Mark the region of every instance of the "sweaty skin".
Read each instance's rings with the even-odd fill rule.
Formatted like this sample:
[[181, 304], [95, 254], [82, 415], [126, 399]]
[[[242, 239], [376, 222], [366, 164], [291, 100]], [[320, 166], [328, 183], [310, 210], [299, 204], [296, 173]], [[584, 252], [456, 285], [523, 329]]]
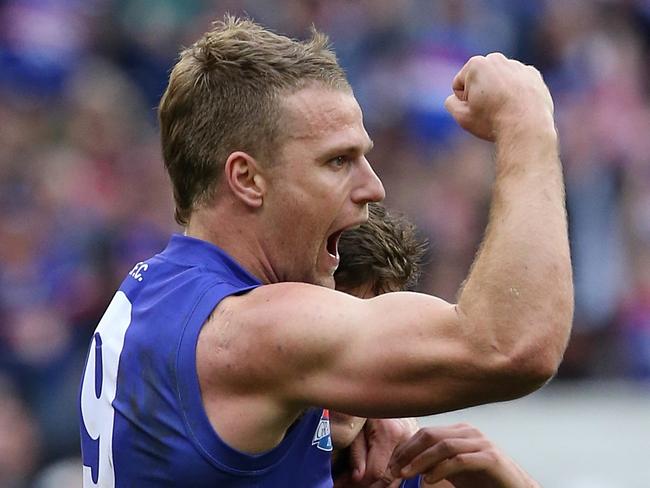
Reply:
[[217, 205], [199, 210], [191, 218], [187, 233], [216, 243], [268, 285], [221, 302], [202, 330], [197, 347], [197, 365], [204, 405], [211, 423], [222, 438], [237, 449], [253, 453], [276, 447], [289, 427], [307, 406], [317, 405], [361, 417], [403, 417], [423, 415], [521, 396], [542, 386], [556, 371], [567, 343], [574, 308], [562, 177], [550, 95], [537, 70], [497, 54], [471, 59], [458, 74], [446, 106], [462, 127], [475, 135], [496, 142], [496, 177], [487, 233], [456, 305], [418, 293], [390, 293], [365, 301], [319, 286], [285, 281], [302, 280], [331, 287], [335, 258], [326, 249], [330, 235], [366, 219], [366, 203], [383, 199], [383, 189], [365, 156], [371, 145], [352, 93], [312, 85], [284, 97], [288, 135], [273, 166], [266, 167], [242, 152], [230, 156]]

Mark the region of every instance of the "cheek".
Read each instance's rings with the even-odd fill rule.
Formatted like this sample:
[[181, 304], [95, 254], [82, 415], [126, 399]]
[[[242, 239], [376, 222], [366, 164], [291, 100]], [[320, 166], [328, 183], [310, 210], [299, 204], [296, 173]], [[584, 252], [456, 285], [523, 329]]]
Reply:
[[277, 240], [292, 246], [294, 254], [308, 255], [311, 259], [318, 250], [328, 229], [342, 205], [340, 196], [332, 185], [323, 181], [332, 176], [315, 171], [312, 180], [307, 180], [304, 176], [283, 180], [279, 180], [271, 187], [266, 202], [268, 206], [268, 217], [271, 222], [275, 222], [274, 231]]
[[313, 260], [313, 256], [318, 252], [323, 233], [322, 226], [318, 225], [318, 221], [323, 219], [316, 214], [309, 213], [303, 205], [299, 205], [295, 206], [287, 204], [278, 210], [273, 228], [273, 239], [280, 247], [279, 252], [286, 256], [287, 260], [304, 263], [305, 259]]

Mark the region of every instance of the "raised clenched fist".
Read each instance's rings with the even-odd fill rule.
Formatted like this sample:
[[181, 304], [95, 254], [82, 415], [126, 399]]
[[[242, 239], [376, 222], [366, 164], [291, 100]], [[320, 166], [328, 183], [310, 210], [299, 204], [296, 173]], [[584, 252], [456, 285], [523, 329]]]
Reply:
[[446, 99], [445, 106], [461, 127], [476, 136], [491, 141], [497, 141], [502, 133], [511, 130], [533, 131], [538, 130], [554, 130], [552, 98], [538, 70], [533, 67], [508, 58], [500, 53], [492, 53], [485, 56], [473, 56], [463, 67], [455, 77], [452, 83], [453, 94]]

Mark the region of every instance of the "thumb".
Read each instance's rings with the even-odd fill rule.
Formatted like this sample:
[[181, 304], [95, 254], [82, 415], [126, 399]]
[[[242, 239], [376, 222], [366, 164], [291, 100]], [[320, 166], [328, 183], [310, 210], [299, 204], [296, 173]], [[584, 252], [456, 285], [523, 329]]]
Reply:
[[365, 437], [362, 431], [353, 441], [350, 447], [350, 451], [349, 455], [350, 465], [353, 480], [356, 482], [360, 482], [365, 475], [368, 449]]
[[447, 98], [444, 103], [444, 105], [447, 110], [457, 122], [461, 127], [465, 128], [470, 119], [470, 110], [469, 105], [467, 102], [460, 99], [454, 94], [450, 94]]

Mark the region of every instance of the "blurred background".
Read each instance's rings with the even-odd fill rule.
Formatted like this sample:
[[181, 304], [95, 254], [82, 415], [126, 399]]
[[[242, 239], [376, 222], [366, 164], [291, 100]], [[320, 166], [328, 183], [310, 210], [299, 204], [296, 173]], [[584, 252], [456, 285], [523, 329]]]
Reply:
[[[163, 248], [171, 232], [176, 232], [170, 188], [161, 163], [155, 109], [180, 46], [189, 45], [224, 12], [244, 13], [274, 30], [294, 37], [305, 38], [312, 23], [329, 35], [365, 112], [366, 125], [376, 144], [370, 158], [387, 189], [387, 204], [411, 217], [432, 243], [420, 289], [452, 300], [476, 252], [486, 221], [493, 169], [491, 147], [462, 133], [442, 108], [454, 74], [471, 55], [499, 51], [540, 68], [554, 96], [565, 172], [576, 290], [576, 310], [573, 336], [558, 378], [541, 392], [521, 401], [451, 414], [472, 421], [495, 437], [546, 486], [566, 488], [650, 487], [650, 471], [644, 458], [650, 448], [650, 0], [359, 0], [0, 0], [0, 487], [79, 487], [80, 471], [76, 397], [88, 340], [117, 286], [134, 264]], [[447, 422], [447, 417], [431, 417], [425, 423]]]

